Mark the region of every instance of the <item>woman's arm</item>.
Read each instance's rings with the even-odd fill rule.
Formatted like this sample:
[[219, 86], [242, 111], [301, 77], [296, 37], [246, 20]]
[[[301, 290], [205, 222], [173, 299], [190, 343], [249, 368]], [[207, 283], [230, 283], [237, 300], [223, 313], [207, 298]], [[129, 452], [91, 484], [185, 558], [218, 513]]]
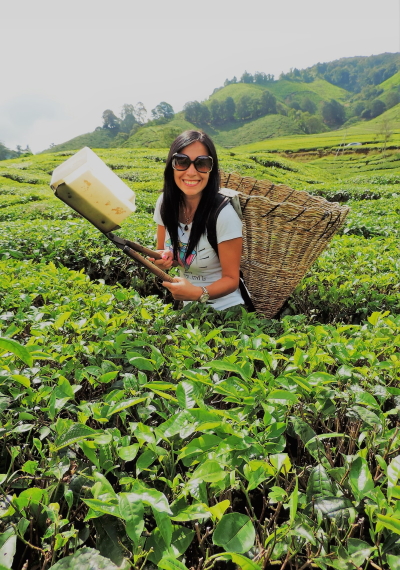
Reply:
[[[218, 246], [218, 250], [222, 271], [222, 277], [210, 285], [207, 285], [207, 289], [210, 295], [210, 299], [214, 299], [222, 297], [235, 291], [239, 285], [239, 278], [240, 264], [242, 249], [242, 237], [221, 242]], [[176, 277], [173, 283], [163, 282], [163, 285], [170, 290], [174, 298], [178, 300], [190, 301], [194, 301], [198, 300], [203, 292], [202, 287], [196, 286], [187, 279]]]
[[164, 250], [165, 244], [165, 234], [166, 236], [165, 226], [157, 224], [157, 237], [156, 244], [157, 250]]

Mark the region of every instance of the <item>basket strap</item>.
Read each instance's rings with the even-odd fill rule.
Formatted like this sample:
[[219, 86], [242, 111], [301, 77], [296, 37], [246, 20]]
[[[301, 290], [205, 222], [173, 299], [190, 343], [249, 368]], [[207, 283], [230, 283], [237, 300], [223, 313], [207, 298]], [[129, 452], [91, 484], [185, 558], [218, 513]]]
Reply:
[[216, 229], [217, 221], [218, 216], [221, 211], [231, 200], [231, 198], [222, 195], [218, 195], [220, 202], [215, 210], [209, 214], [206, 224], [207, 234], [207, 238], [210, 244], [218, 256], [218, 250], [217, 233]]

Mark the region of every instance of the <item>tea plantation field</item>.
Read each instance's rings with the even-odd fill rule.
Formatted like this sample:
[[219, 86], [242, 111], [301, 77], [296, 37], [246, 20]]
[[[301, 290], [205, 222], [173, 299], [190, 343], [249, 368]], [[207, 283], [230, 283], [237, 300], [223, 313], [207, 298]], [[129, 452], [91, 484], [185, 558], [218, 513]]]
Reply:
[[[346, 225], [305, 277], [276, 319], [268, 320], [236, 308], [220, 314], [196, 305], [174, 312], [170, 299], [156, 281], [111, 245], [97, 230], [54, 197], [48, 185], [52, 171], [73, 152], [45, 154], [0, 162], [0, 570], [129, 569], [141, 570], [282, 569], [400, 569], [400, 155], [399, 151], [313, 155], [291, 160], [261, 148], [220, 151], [222, 169], [269, 180], [348, 204], [352, 208]], [[103, 149], [97, 153], [136, 192], [138, 209], [118, 233], [154, 248], [153, 208], [161, 185], [166, 149]]]

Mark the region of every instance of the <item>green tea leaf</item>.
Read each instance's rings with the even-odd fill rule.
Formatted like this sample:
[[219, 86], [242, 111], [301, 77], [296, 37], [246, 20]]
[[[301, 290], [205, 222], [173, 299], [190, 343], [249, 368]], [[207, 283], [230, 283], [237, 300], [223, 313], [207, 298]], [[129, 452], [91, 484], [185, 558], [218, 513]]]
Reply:
[[231, 560], [235, 564], [236, 564], [238, 569], [243, 570], [261, 570], [261, 566], [260, 566], [250, 559], [240, 554], [232, 552], [228, 552], [221, 555], [216, 558], [218, 560]]
[[400, 570], [400, 556], [398, 556], [387, 554], [386, 556], [388, 565], [390, 570]]
[[134, 444], [132, 445], [118, 448], [117, 452], [119, 457], [125, 461], [132, 461], [136, 456], [138, 452], [139, 448], [139, 444]]
[[373, 479], [369, 469], [369, 467], [367, 462], [364, 458], [358, 457], [352, 462], [350, 469], [349, 478], [350, 485], [352, 489], [354, 496], [359, 500], [363, 499], [374, 487]]
[[223, 547], [227, 551], [239, 553], [247, 552], [253, 546], [255, 538], [255, 530], [250, 518], [246, 515], [238, 513], [231, 513], [223, 516], [221, 520], [216, 527], [213, 536], [213, 542], [215, 545]]
[[83, 502], [89, 506], [94, 511], [118, 517], [123, 518], [120, 512], [119, 506], [110, 502], [102, 501], [98, 499], [83, 499]]
[[144, 507], [142, 502], [140, 501], [133, 502], [129, 500], [126, 493], [119, 493], [119, 507], [120, 515], [126, 522], [126, 530], [128, 535], [137, 547], [144, 528]]
[[248, 380], [248, 377], [244, 371], [239, 365], [231, 363], [227, 360], [215, 360], [205, 365], [204, 364], [204, 368], [211, 368], [211, 369], [223, 372], [233, 372], [241, 376], [244, 380]]
[[83, 424], [76, 423], [64, 433], [61, 434], [55, 441], [55, 450], [59, 450], [72, 444], [89, 437], [94, 437], [104, 432], [100, 430], [96, 430], [89, 427]]
[[327, 517], [333, 519], [335, 519], [338, 525], [348, 524], [349, 521], [355, 520], [356, 512], [351, 501], [344, 497], [325, 497], [323, 498], [319, 498], [313, 501], [313, 508], [319, 511], [323, 517]]
[[17, 374], [12, 374], [11, 377], [17, 382], [27, 388], [29, 388], [31, 384], [29, 378], [25, 376]]
[[384, 527], [398, 534], [400, 534], [400, 519], [392, 516], [386, 515], [377, 514], [378, 523], [377, 524], [377, 532], [379, 532], [379, 528], [383, 526]]
[[178, 522], [182, 522], [201, 519], [210, 518], [210, 512], [208, 508], [205, 504], [201, 503], [195, 503], [185, 507], [181, 510], [171, 517], [171, 519]]
[[293, 404], [297, 402], [299, 397], [298, 395], [284, 390], [272, 390], [268, 395], [268, 401], [271, 402], [281, 404], [293, 403]]
[[224, 500], [211, 507], [209, 507], [209, 511], [210, 511], [214, 520], [220, 520], [225, 512], [229, 507], [230, 505], [230, 501], [228, 500]]
[[139, 370], [154, 371], [154, 366], [153, 362], [149, 359], [142, 357], [133, 357], [129, 359], [129, 363], [136, 367]]
[[370, 410], [357, 405], [354, 405], [351, 409], [355, 411], [358, 415], [367, 425], [372, 427], [376, 426], [380, 426], [383, 424], [382, 423], [380, 419], [375, 413]]
[[78, 550], [72, 555], [66, 557], [56, 563], [52, 567], [53, 570], [75, 570], [79, 567], [79, 570], [118, 570], [117, 566], [111, 562], [111, 560], [100, 555], [98, 551], [92, 548], [84, 547]]
[[196, 403], [196, 400], [194, 396], [195, 392], [195, 388], [193, 384], [189, 381], [183, 381], [179, 383], [176, 389], [176, 395], [179, 405], [183, 409], [187, 409], [195, 407]]
[[171, 519], [168, 514], [162, 511], [152, 508], [153, 514], [155, 518], [157, 525], [163, 539], [168, 548], [171, 544], [173, 529]]
[[13, 566], [13, 560], [16, 552], [17, 540], [17, 536], [13, 528], [11, 527], [6, 529], [1, 533], [0, 538], [0, 563], [4, 568], [9, 569]]
[[68, 319], [71, 316], [72, 312], [64, 312], [59, 315], [55, 321], [53, 326], [54, 326], [55, 329], [60, 329], [63, 325]]
[[159, 568], [163, 570], [187, 570], [187, 567], [181, 562], [175, 558], [171, 556], [164, 556], [158, 563], [158, 568]]
[[192, 476], [192, 480], [197, 479], [207, 482], [216, 482], [221, 480], [225, 478], [226, 472], [218, 461], [212, 460], [207, 460], [198, 467], [194, 472]]
[[307, 495], [307, 501], [310, 502], [315, 499], [321, 497], [325, 497], [334, 495], [334, 488], [330, 478], [325, 468], [321, 465], [318, 465], [311, 470], [307, 486], [306, 497]]
[[128, 501], [134, 502], [140, 500], [154, 509], [160, 512], [164, 512], [172, 516], [172, 511], [164, 494], [159, 491], [143, 486], [139, 481], [135, 481], [130, 492], [126, 493], [126, 497]]
[[117, 403], [111, 406], [110, 407], [107, 414], [107, 417], [109, 417], [116, 413], [120, 412], [126, 409], [136, 405], [146, 400], [146, 398], [131, 398], [133, 399], [124, 400]]
[[351, 561], [357, 566], [361, 566], [376, 548], [359, 539], [349, 538], [347, 542], [347, 551], [351, 557]]
[[108, 383], [116, 378], [119, 372], [120, 371], [110, 371], [103, 374], [96, 378], [96, 381], [100, 383], [104, 383], [104, 384]]
[[16, 356], [26, 364], [27, 366], [32, 367], [33, 365], [33, 359], [30, 353], [27, 348], [16, 341], [11, 339], [0, 337], [0, 351], [3, 351], [2, 354], [10, 352]]

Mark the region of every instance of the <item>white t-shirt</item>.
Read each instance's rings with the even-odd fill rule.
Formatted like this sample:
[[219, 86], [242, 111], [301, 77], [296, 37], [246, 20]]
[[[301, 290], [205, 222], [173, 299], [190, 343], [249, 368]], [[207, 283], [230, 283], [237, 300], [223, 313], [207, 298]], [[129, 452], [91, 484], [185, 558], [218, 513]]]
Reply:
[[[194, 250], [185, 262], [185, 255], [192, 225], [192, 223], [190, 223], [186, 232], [183, 224], [179, 224], [178, 228], [179, 248], [179, 261], [181, 276], [187, 279], [198, 286], [205, 286], [210, 285], [222, 277], [222, 268], [218, 257], [208, 240], [206, 234], [202, 234], [196, 250]], [[217, 218], [217, 222], [216, 231], [218, 244], [222, 242], [240, 237], [242, 237], [242, 223], [231, 204], [227, 204], [220, 212]], [[222, 310], [239, 304], [243, 304], [244, 302], [239, 289], [231, 293], [217, 299], [209, 300], [208, 302], [215, 310]], [[154, 221], [159, 225], [164, 225], [161, 216], [160, 211], [163, 195], [162, 194], [157, 201], [154, 214]], [[165, 243], [164, 248], [173, 251], [171, 240], [167, 230], [166, 231]]]

